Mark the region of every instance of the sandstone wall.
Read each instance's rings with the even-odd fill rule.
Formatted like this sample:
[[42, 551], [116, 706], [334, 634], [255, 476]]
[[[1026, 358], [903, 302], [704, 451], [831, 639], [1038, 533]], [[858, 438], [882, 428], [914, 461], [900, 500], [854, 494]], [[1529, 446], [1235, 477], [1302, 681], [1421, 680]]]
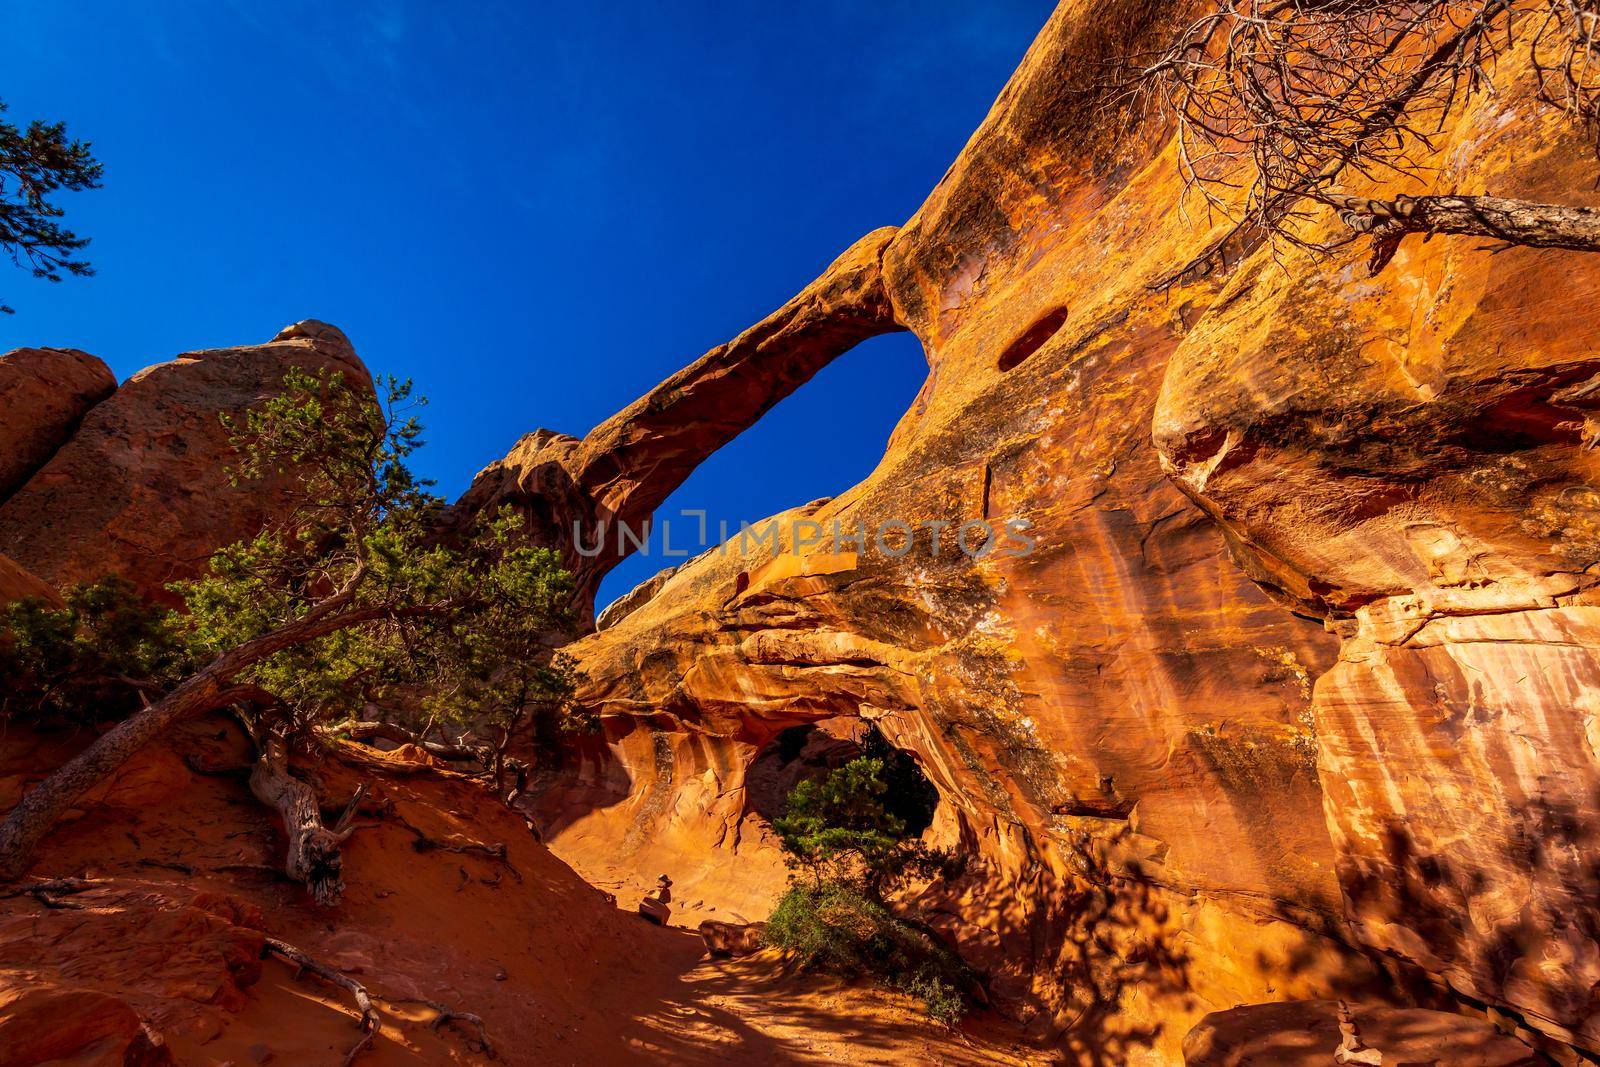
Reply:
[[[75, 431], [58, 443], [48, 460], [0, 505], [0, 551], [56, 589], [110, 575], [122, 576], [151, 597], [170, 600], [165, 583], [197, 575], [215, 549], [252, 534], [286, 507], [285, 484], [231, 485], [227, 471], [236, 458], [220, 416], [244, 412], [273, 394], [290, 368], [338, 371], [360, 389], [371, 390], [370, 376], [341, 331], [325, 324], [309, 321], [288, 327], [268, 344], [192, 352], [139, 372], [85, 415]], [[44, 410], [30, 397], [4, 394], [0, 401], [15, 401], [24, 416]], [[10, 407], [5, 425], [13, 425]]]
[[[857, 713], [920, 758], [943, 798], [934, 833], [977, 858], [967, 876], [923, 899], [1010, 1009], [1066, 1031], [1066, 1046], [1105, 1063], [1178, 1063], [1183, 1034], [1202, 1013], [1253, 1001], [1340, 995], [1408, 1000], [1420, 971], [1555, 1034], [1596, 1048], [1587, 991], [1594, 983], [1594, 607], [1593, 331], [1586, 316], [1596, 268], [1578, 253], [1488, 252], [1470, 239], [1412, 240], [1380, 279], [1365, 277], [1364, 248], [1320, 258], [1266, 245], [1222, 273], [1163, 284], [1227, 229], [1180, 186], [1166, 128], [1106, 94], [1106, 56], [1166, 37], [1183, 5], [1066, 3], [1059, 8], [951, 171], [882, 250], [882, 283], [896, 320], [924, 343], [930, 376], [874, 474], [839, 497], [778, 518], [779, 524], [1026, 518], [1037, 545], [1027, 557], [935, 555], [926, 537], [904, 558], [792, 544], [708, 554], [682, 567], [618, 621], [574, 646], [607, 736], [538, 801], [556, 850], [580, 869], [671, 874], [695, 894], [748, 914], [782, 882], [743, 785], [748, 765], [786, 725]], [[1558, 121], [1526, 121], [1526, 73], [1508, 62], [1429, 158], [1416, 188], [1570, 200], [1591, 182], [1594, 162]]]
[[[1371, 278], [1355, 246], [1314, 264], [1295, 256], [1284, 271], [1259, 254], [1235, 273], [1218, 303], [1172, 356], [1155, 424], [1155, 440], [1178, 484], [1221, 522], [1246, 567], [1304, 612], [1324, 617], [1342, 639], [1337, 665], [1317, 678], [1313, 708], [1326, 813], [1348, 915], [1363, 943], [1420, 964], [1467, 996], [1508, 1007], [1549, 1033], [1600, 1049], [1600, 1018], [1590, 992], [1600, 983], [1600, 853], [1600, 604], [1594, 591], [1600, 548], [1600, 460], [1592, 450], [1600, 369], [1592, 307], [1600, 266], [1593, 255], [1521, 248], [1492, 252], [1471, 238], [1410, 239], [1380, 276]], [[1479, 192], [1557, 203], [1592, 202], [1594, 156], [1577, 129], [1534, 102], [1532, 80], [1514, 59], [1500, 63], [1496, 95], [1481, 94], [1438, 139], [1421, 175], [1395, 192]]]

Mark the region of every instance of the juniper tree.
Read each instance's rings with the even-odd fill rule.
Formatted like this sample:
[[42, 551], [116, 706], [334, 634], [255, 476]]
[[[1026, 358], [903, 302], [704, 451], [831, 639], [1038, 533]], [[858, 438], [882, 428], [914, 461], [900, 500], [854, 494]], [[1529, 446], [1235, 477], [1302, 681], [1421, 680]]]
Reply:
[[[61, 190], [74, 191], [99, 188], [102, 169], [88, 143], [69, 138], [63, 123], [31, 122], [25, 130], [4, 119], [6, 105], [0, 101], [0, 248], [19, 266], [29, 270], [35, 277], [58, 282], [66, 275], [91, 275], [92, 267], [78, 255], [89, 242], [58, 222], [65, 213], [51, 198]], [[11, 313], [13, 309], [0, 302], [0, 312]]]
[[319, 729], [363, 706], [410, 705], [463, 728], [497, 726], [503, 742], [530, 706], [563, 707], [571, 676], [555, 648], [570, 619], [571, 580], [554, 552], [528, 544], [510, 511], [483, 517], [448, 541], [437, 533], [443, 503], [406, 462], [422, 441], [408, 383], [389, 380], [382, 405], [335, 374], [292, 371], [277, 396], [228, 424], [240, 458], [230, 474], [242, 483], [266, 479], [290, 488], [281, 516], [256, 535], [217, 551], [205, 577], [174, 584], [186, 607], [153, 627], [175, 646], [162, 664], [182, 659], [192, 670], [134, 680], [155, 699], [104, 734], [25, 797], [0, 825], [0, 876], [15, 878], [25, 870], [35, 845], [86, 792], [173, 724], [222, 707], [236, 707], [259, 748], [251, 789], [282, 814], [290, 840], [288, 873], [309, 885], [319, 900], [334, 900], [342, 887], [337, 856], [342, 833], [322, 827], [314, 794], [286, 771], [291, 745], [315, 743]]

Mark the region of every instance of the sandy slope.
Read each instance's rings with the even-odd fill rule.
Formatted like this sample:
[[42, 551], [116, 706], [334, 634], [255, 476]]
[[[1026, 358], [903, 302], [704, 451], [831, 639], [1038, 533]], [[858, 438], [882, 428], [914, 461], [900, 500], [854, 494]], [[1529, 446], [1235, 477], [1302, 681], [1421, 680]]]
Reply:
[[[236, 774], [197, 774], [190, 767], [237, 768], [244, 752], [234, 730], [208, 720], [137, 760], [86, 815], [63, 828], [39, 859], [33, 876], [85, 876], [97, 881], [70, 909], [49, 909], [27, 897], [0, 902], [0, 1066], [19, 1067], [49, 1053], [79, 1064], [121, 1062], [117, 1022], [123, 1003], [159, 1033], [179, 1064], [340, 1064], [357, 1037], [354, 1008], [343, 993], [258, 952], [264, 932], [346, 971], [370, 988], [386, 1023], [359, 1063], [374, 1065], [476, 1063], [485, 1059], [459, 1027], [430, 1028], [436, 1013], [418, 997], [482, 1015], [501, 1062], [514, 1064], [707, 1063], [895, 1063], [1004, 1064], [1029, 1062], [1014, 1035], [993, 1020], [980, 1020], [958, 1035], [931, 1025], [901, 996], [785, 973], [768, 955], [735, 962], [705, 960], [698, 935], [647, 924], [580, 879], [533, 838], [524, 822], [463, 779], [384, 760], [366, 769], [328, 760], [314, 771], [325, 798], [343, 799], [364, 779], [372, 786], [361, 829], [346, 847], [347, 896], [335, 909], [316, 909], [296, 887], [272, 877], [279, 832]], [[61, 751], [15, 733], [0, 742], [0, 808]], [[507, 860], [448, 847], [505, 844]], [[417, 851], [418, 833], [447, 847]], [[83, 1048], [83, 1035], [110, 1034]]]

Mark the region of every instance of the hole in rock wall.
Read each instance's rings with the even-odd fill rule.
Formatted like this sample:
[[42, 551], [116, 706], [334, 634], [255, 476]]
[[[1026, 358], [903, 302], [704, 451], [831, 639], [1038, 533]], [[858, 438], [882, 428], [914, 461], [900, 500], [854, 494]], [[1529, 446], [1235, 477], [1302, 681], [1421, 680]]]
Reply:
[[746, 774], [746, 808], [770, 822], [782, 816], [788, 794], [802, 781], [820, 777], [860, 756], [883, 761], [887, 808], [905, 823], [910, 836], [918, 836], [930, 826], [940, 798], [936, 788], [926, 777], [914, 757], [893, 747], [875, 726], [854, 717], [844, 716], [786, 729], [773, 739], [752, 764]]
[[1063, 326], [1068, 316], [1068, 311], [1064, 306], [1048, 311], [1011, 343], [1000, 355], [997, 366], [1003, 372], [1013, 369], [1035, 353]]

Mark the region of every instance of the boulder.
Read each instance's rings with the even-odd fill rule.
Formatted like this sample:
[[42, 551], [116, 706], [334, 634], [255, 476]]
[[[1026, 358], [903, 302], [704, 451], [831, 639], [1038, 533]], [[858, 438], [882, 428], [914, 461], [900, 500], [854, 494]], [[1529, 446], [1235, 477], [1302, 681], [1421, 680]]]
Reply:
[[79, 350], [54, 348], [18, 348], [0, 356], [0, 502], [7, 498], [52, 457], [69, 438], [88, 411], [113, 393], [118, 385], [111, 371], [100, 359]]
[[90, 989], [68, 989], [20, 985], [0, 989], [0, 1067], [37, 1067], [48, 1064], [72, 1064], [78, 1067], [164, 1067], [174, 1061], [160, 1036], [145, 1025], [134, 1008], [116, 996]]
[[714, 957], [742, 957], [759, 952], [763, 946], [762, 936], [767, 925], [763, 922], [744, 924], [736, 924], [707, 919], [699, 925], [698, 930], [710, 955]]
[[371, 377], [341, 332], [322, 323], [297, 323], [266, 344], [191, 352], [139, 372], [85, 417], [72, 439], [0, 507], [0, 551], [57, 589], [109, 575], [122, 576], [151, 598], [173, 600], [163, 589], [167, 582], [198, 575], [216, 548], [253, 534], [287, 506], [283, 482], [231, 485], [227, 473], [235, 455], [220, 416], [242, 412], [272, 396], [289, 369], [337, 371], [363, 391], [371, 391]]

